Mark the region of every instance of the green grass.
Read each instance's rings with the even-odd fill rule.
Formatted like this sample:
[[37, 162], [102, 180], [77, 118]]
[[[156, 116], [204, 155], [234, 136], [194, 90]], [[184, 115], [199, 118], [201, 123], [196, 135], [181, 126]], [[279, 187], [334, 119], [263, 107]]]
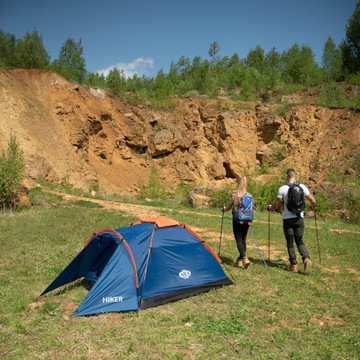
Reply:
[[268, 213], [257, 212], [252, 228], [261, 251], [267, 262], [267, 271], [250, 235], [248, 239], [248, 255], [253, 265], [247, 270], [231, 267], [237, 255], [231, 229], [230, 213], [225, 213], [220, 247], [221, 212], [214, 209], [206, 210], [159, 208], [159, 213], [184, 223], [200, 234], [222, 258], [224, 269], [235, 284], [193, 297], [140, 312], [112, 313], [89, 317], [71, 317], [87, 292], [78, 282], [34, 301], [44, 289], [73, 258], [93, 231], [105, 227], [116, 228], [127, 225], [136, 219], [123, 213], [90, 206], [88, 201], [73, 201], [69, 203], [54, 195], [47, 196], [40, 192], [37, 196], [39, 205], [32, 209], [14, 213], [1, 213], [0, 222], [1, 233], [0, 284], [0, 358], [6, 359], [245, 359], [360, 359], [360, 310], [358, 304], [360, 285], [360, 225], [325, 219], [317, 219], [321, 260], [320, 264], [314, 218], [306, 219], [305, 241], [313, 259], [313, 273], [309, 275], [286, 273], [287, 256], [280, 215], [272, 213], [270, 220], [270, 249], [271, 261], [268, 261]]

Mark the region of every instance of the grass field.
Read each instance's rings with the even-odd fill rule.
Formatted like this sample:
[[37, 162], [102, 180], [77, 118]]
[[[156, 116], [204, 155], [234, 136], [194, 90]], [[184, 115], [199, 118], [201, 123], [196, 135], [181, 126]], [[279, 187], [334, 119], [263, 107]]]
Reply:
[[286, 272], [287, 256], [280, 215], [272, 213], [270, 221], [270, 262], [268, 258], [268, 213], [257, 213], [252, 228], [258, 244], [268, 266], [267, 270], [251, 237], [248, 238], [248, 255], [252, 263], [249, 269], [234, 268], [232, 264], [237, 255], [232, 235], [230, 213], [225, 215], [220, 247], [221, 212], [213, 209], [185, 211], [159, 208], [159, 214], [178, 220], [195, 230], [222, 257], [224, 269], [234, 284], [186, 299], [139, 312], [112, 313], [89, 317], [71, 317], [88, 291], [78, 283], [34, 301], [44, 289], [74, 257], [81, 249], [85, 241], [92, 232], [103, 227], [117, 228], [128, 225], [137, 218], [122, 212], [107, 210], [88, 201], [64, 202], [61, 196], [38, 194], [38, 206], [18, 213], [1, 213], [0, 222], [0, 355], [1, 359], [233, 359], [360, 359], [360, 309], [358, 303], [360, 287], [360, 226], [327, 219], [318, 219], [318, 244], [314, 219], [306, 219], [305, 241], [310, 251], [314, 265], [311, 276]]

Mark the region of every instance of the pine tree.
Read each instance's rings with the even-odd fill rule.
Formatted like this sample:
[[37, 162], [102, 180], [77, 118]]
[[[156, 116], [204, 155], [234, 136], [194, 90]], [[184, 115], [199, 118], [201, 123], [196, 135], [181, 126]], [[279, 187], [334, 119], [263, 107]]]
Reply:
[[42, 38], [35, 29], [32, 33], [27, 32], [21, 40], [20, 39], [16, 46], [16, 51], [17, 67], [21, 68], [30, 69], [36, 68], [37, 69], [45, 69], [49, 65], [50, 61], [50, 56], [44, 47]]
[[5, 209], [10, 209], [15, 207], [16, 200], [23, 176], [24, 171], [25, 167], [24, 156], [15, 136], [11, 135], [8, 145], [7, 153], [3, 153], [0, 157], [0, 208]]
[[68, 79], [81, 84], [84, 82], [86, 75], [86, 64], [85, 59], [83, 55], [83, 48], [80, 40], [76, 43], [72, 38], [68, 38], [62, 46], [59, 54], [59, 58], [53, 62], [52, 67], [55, 71], [59, 73]]
[[360, 72], [360, 8], [360, 1], [358, 1], [355, 9], [353, 14], [350, 18], [347, 25], [346, 32], [346, 38], [342, 43], [340, 47], [342, 52], [345, 70], [346, 69], [350, 74]]
[[324, 71], [325, 80], [330, 81], [335, 81], [341, 79], [342, 71], [342, 65], [343, 63], [341, 49], [337, 48], [332, 38], [330, 36], [325, 43], [322, 57], [323, 73]]

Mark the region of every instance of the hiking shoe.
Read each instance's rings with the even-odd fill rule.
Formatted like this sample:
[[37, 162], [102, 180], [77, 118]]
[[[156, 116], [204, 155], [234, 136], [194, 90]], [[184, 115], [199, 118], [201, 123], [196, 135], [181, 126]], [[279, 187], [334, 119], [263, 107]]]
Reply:
[[290, 263], [287, 268], [287, 271], [295, 273], [298, 273], [298, 265], [296, 264], [292, 264]]
[[241, 261], [242, 260], [238, 258], [234, 263], [234, 267], [240, 267]]
[[312, 263], [310, 259], [308, 258], [306, 258], [303, 263], [304, 263], [304, 274], [308, 274], [307, 275], [311, 273]]
[[246, 269], [250, 266], [251, 263], [250, 262], [247, 257], [246, 257], [242, 259], [243, 268]]

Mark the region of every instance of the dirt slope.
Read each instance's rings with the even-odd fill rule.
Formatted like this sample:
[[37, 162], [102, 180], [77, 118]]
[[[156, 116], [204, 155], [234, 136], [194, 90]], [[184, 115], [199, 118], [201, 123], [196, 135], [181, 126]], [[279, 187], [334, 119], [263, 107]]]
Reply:
[[[38, 70], [0, 70], [0, 151], [6, 150], [10, 134], [15, 134], [25, 155], [27, 182], [45, 180], [61, 183], [67, 182], [74, 186], [88, 190], [95, 189], [109, 193], [136, 194], [141, 185], [147, 185], [151, 174], [155, 171], [168, 189], [174, 188], [179, 182], [220, 186], [233, 181], [238, 174], [256, 175], [263, 163], [273, 163], [275, 173], [285, 166], [294, 166], [307, 182], [321, 182], [330, 168], [343, 175], [357, 173], [356, 160], [359, 156], [360, 136], [360, 114], [348, 109], [332, 109], [311, 105], [294, 105], [283, 115], [276, 115], [275, 105], [235, 102], [226, 98], [216, 99], [197, 98], [187, 99], [175, 98], [175, 109], [168, 112], [155, 110], [148, 106], [135, 106], [116, 98], [101, 90], [84, 88], [66, 80], [54, 73]], [[291, 101], [302, 101], [304, 95], [297, 94]]]

